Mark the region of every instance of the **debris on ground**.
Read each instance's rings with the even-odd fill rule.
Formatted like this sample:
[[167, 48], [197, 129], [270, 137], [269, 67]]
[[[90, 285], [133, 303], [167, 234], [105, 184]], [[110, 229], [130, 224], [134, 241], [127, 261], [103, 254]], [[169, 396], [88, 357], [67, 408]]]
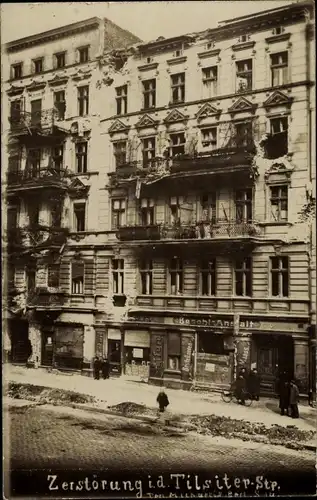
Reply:
[[4, 395], [16, 399], [20, 399], [32, 401], [35, 401], [40, 404], [80, 404], [95, 403], [96, 399], [91, 396], [67, 390], [53, 388], [49, 388], [37, 385], [9, 382], [7, 386], [4, 389]]

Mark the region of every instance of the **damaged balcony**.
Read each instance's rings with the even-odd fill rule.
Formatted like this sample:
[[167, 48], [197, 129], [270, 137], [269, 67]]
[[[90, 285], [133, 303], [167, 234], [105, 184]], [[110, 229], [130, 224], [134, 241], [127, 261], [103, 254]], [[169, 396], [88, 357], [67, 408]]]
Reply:
[[242, 222], [234, 220], [219, 220], [215, 221], [198, 221], [190, 223], [168, 224], [158, 224], [145, 226], [143, 225], [125, 226], [118, 228], [117, 236], [120, 241], [127, 242], [154, 242], [182, 241], [186, 242], [195, 241], [214, 241], [257, 238], [262, 236], [262, 230], [260, 226], [254, 222]]
[[66, 176], [66, 169], [54, 164], [41, 168], [37, 162], [31, 162], [26, 165], [25, 170], [11, 169], [8, 172], [7, 178], [8, 186], [8, 193], [12, 192], [41, 189], [46, 188], [52, 188], [65, 190], [67, 189]]
[[58, 124], [60, 117], [58, 110], [53, 108], [46, 110], [39, 110], [31, 112], [24, 111], [17, 109], [11, 112], [11, 116], [9, 118], [11, 135], [16, 138], [26, 136], [33, 136], [34, 138], [38, 138], [42, 136], [47, 137], [59, 131]]
[[48, 288], [37, 287], [36, 289], [31, 292], [28, 292], [27, 300], [27, 304], [29, 308], [33, 308], [37, 310], [45, 309], [54, 310], [60, 310], [64, 304], [65, 298], [65, 293], [58, 290], [52, 290]]
[[21, 228], [9, 229], [7, 236], [7, 245], [11, 252], [16, 251], [20, 253], [24, 251], [28, 253], [31, 250], [35, 250], [39, 251], [43, 249], [58, 250], [66, 241], [69, 230], [68, 228], [57, 227], [53, 226], [46, 226], [37, 224]]

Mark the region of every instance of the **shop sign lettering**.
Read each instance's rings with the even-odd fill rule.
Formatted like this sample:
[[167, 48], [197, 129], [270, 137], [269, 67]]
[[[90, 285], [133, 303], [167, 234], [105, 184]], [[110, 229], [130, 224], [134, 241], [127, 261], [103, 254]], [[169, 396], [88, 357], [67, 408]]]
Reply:
[[[234, 320], [224, 319], [219, 319], [212, 317], [193, 317], [195, 318], [179, 316], [181, 317], [169, 317], [165, 318], [165, 323], [171, 323], [179, 325], [188, 326], [199, 326], [203, 327], [224, 328], [233, 328], [234, 324]], [[252, 329], [261, 327], [261, 323], [251, 320], [240, 320], [239, 328], [244, 329]], [[131, 317], [128, 319], [139, 322], [154, 323], [161, 321], [158, 318], [141, 316], [137, 317]]]

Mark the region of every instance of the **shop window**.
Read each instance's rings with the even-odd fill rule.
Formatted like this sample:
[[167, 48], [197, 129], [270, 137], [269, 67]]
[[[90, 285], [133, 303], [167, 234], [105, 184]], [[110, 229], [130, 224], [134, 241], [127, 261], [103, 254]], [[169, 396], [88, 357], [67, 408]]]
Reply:
[[79, 63], [85, 63], [89, 61], [89, 46], [84, 46], [86, 47], [80, 47], [78, 50], [78, 55]]
[[203, 260], [200, 265], [201, 287], [201, 294], [205, 296], [214, 296], [216, 293], [216, 258], [211, 260]]
[[86, 173], [87, 171], [88, 145], [86, 141], [84, 141], [76, 143], [76, 169], [77, 173]]
[[288, 219], [288, 186], [286, 185], [270, 186], [270, 198], [271, 216], [271, 220], [275, 222], [286, 222]]
[[156, 79], [150, 79], [152, 80], [147, 80], [142, 82], [143, 86], [143, 108], [146, 109], [155, 108], [156, 104]]
[[236, 64], [236, 88], [237, 92], [241, 92], [252, 89], [252, 59], [247, 59], [249, 60], [237, 61]]
[[185, 73], [179, 73], [181, 74], [176, 74], [171, 76], [171, 85], [172, 99], [172, 103], [181, 103], [185, 101]]
[[66, 52], [60, 52], [62, 53], [58, 53], [54, 54], [54, 58], [55, 68], [57, 69], [64, 68], [66, 65]]
[[60, 267], [60, 265], [58, 264], [52, 264], [48, 265], [48, 277], [47, 281], [48, 287], [57, 288], [59, 287]]
[[270, 134], [267, 141], [265, 146], [267, 158], [272, 159], [278, 158], [284, 156], [288, 153], [288, 117], [278, 117], [270, 120]]
[[11, 66], [11, 75], [12, 79], [18, 79], [22, 78], [23, 74], [22, 70], [23, 66], [22, 63], [18, 63]]
[[198, 336], [198, 352], [208, 354], [217, 354], [222, 355], [226, 353], [224, 347], [224, 339], [222, 335], [211, 334], [210, 332], [200, 332]]
[[116, 294], [124, 294], [124, 260], [122, 259], [112, 259], [112, 281], [113, 293]]
[[111, 207], [112, 211], [111, 216], [112, 214], [112, 229], [114, 230], [125, 225], [126, 209], [126, 200], [124, 199], [119, 198], [117, 199], [112, 199], [112, 203]]
[[143, 197], [140, 201], [140, 209], [141, 223], [143, 226], [152, 225], [154, 224], [154, 199], [144, 198]]
[[43, 70], [43, 64], [44, 60], [43, 58], [39, 58], [34, 60], [33, 61], [33, 73], [36, 74], [41, 73]]
[[155, 137], [151, 137], [143, 139], [142, 143], [143, 149], [142, 154], [143, 152], [143, 167], [146, 168], [150, 166], [152, 162], [156, 155], [156, 144]]
[[168, 354], [168, 369], [171, 370], [180, 371], [181, 367], [181, 334], [177, 332], [169, 332], [167, 340]]
[[183, 263], [181, 259], [177, 258], [173, 258], [170, 263], [169, 271], [170, 277], [170, 291], [171, 295], [175, 295], [182, 294], [183, 292]]
[[242, 260], [237, 260], [235, 263], [235, 294], [238, 296], [252, 296], [252, 258], [248, 257]]
[[148, 348], [138, 348], [130, 346], [125, 346], [125, 349], [126, 363], [131, 364], [132, 362], [136, 365], [141, 365], [144, 363], [148, 363], [150, 360], [150, 349]]
[[217, 66], [212, 66], [214, 67], [203, 68], [202, 71], [203, 93], [203, 98], [211, 98], [217, 95], [217, 86], [218, 74], [218, 70]]
[[122, 140], [124, 141], [118, 141], [113, 143], [113, 145], [115, 160], [116, 167], [119, 167], [125, 164], [126, 164], [127, 140]]
[[141, 287], [141, 294], [144, 295], [152, 295], [153, 291], [153, 262], [150, 260], [142, 260], [140, 263], [140, 267]]
[[57, 91], [55, 92], [54, 93], [54, 107], [57, 113], [57, 119], [60, 120], [64, 120], [65, 116], [66, 105], [65, 96], [65, 91]]
[[82, 117], [83, 116], [85, 116], [89, 114], [89, 86], [82, 86], [77, 89], [78, 95], [77, 99], [78, 101], [78, 115]]
[[271, 269], [271, 292], [272, 296], [281, 297], [289, 297], [289, 257], [270, 257]]
[[185, 134], [183, 133], [178, 133], [176, 134], [170, 134], [170, 156], [173, 157], [177, 155], [180, 155], [185, 153]]
[[71, 284], [72, 294], [80, 295], [84, 293], [84, 263], [80, 262], [73, 262], [71, 265]]
[[85, 202], [80, 202], [82, 203], [74, 203], [74, 223], [75, 227], [74, 228], [76, 232], [81, 232], [85, 231], [86, 225], [86, 206]]
[[214, 193], [202, 194], [201, 198], [202, 220], [214, 224], [216, 223], [216, 203], [217, 197], [216, 192], [212, 192]]
[[273, 87], [286, 84], [288, 83], [288, 52], [284, 52], [271, 55], [271, 71], [272, 85]]
[[127, 97], [128, 99], [127, 93], [127, 89], [128, 89], [127, 85], [123, 85], [123, 86], [118, 87], [115, 89], [116, 93], [116, 109], [117, 115], [122, 115], [127, 113]]
[[244, 190], [239, 190], [235, 192], [235, 198], [236, 220], [238, 223], [245, 222], [251, 222], [253, 214], [252, 205], [252, 189], [246, 189]]

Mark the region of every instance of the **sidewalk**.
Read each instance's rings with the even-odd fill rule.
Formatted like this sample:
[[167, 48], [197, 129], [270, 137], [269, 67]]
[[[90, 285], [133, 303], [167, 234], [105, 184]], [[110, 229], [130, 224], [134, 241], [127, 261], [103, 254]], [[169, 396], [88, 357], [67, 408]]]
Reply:
[[[150, 407], [157, 407], [156, 400], [159, 388], [145, 383], [139, 383], [122, 378], [103, 380], [96, 380], [78, 374], [50, 373], [43, 369], [34, 369], [9, 365], [5, 365], [3, 373], [4, 380], [14, 382], [68, 390], [93, 396], [100, 401], [99, 407], [104, 408], [125, 402], [132, 402]], [[279, 415], [278, 400], [270, 399], [262, 399], [248, 408], [233, 403], [227, 404], [221, 400], [220, 394], [216, 393], [202, 394], [179, 390], [167, 389], [166, 391], [170, 402], [169, 411], [174, 414], [214, 415], [228, 417], [235, 419], [264, 424], [266, 426], [277, 424], [283, 426], [295, 426], [301, 430], [315, 430], [317, 413], [315, 409], [305, 405], [299, 405], [300, 418], [295, 420]]]

